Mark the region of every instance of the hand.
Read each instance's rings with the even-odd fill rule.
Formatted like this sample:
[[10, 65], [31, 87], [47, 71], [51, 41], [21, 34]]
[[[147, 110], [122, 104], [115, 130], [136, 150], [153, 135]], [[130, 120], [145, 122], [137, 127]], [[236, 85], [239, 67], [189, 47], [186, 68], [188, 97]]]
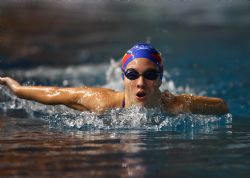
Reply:
[[0, 84], [2, 85], [6, 85], [6, 82], [7, 78], [5, 77], [0, 77]]
[[9, 77], [0, 77], [0, 83], [1, 85], [5, 85], [13, 91], [15, 90], [15, 88], [20, 86], [20, 84], [16, 81], [13, 79]]

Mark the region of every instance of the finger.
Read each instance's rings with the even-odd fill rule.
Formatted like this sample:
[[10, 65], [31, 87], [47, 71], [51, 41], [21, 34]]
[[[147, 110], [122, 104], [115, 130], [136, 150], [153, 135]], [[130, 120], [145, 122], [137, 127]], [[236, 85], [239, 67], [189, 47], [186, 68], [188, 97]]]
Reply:
[[2, 77], [0, 77], [0, 84], [5, 84], [6, 82], [4, 78]]

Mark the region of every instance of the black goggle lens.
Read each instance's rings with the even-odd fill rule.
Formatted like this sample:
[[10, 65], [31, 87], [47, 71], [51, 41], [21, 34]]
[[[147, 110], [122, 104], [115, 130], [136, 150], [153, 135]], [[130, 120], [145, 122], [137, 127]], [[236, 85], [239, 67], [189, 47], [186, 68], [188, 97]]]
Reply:
[[134, 80], [138, 79], [141, 75], [145, 78], [149, 80], [156, 80], [159, 74], [160, 73], [156, 70], [148, 70], [141, 74], [140, 74], [134, 69], [128, 69], [128, 70], [124, 72], [124, 74], [126, 77], [127, 78], [130, 80]]

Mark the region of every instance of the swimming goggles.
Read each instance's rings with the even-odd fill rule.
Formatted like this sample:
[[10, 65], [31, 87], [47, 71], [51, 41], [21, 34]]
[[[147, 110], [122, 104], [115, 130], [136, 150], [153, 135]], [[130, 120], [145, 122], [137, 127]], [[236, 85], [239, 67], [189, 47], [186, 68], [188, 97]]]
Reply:
[[127, 78], [130, 80], [135, 80], [139, 78], [141, 76], [142, 76], [146, 79], [151, 80], [156, 80], [160, 73], [161, 72], [156, 71], [158, 70], [151, 69], [144, 72], [140, 74], [139, 72], [134, 69], [131, 68], [127, 70], [126, 71], [122, 70], [124, 74], [126, 77]]

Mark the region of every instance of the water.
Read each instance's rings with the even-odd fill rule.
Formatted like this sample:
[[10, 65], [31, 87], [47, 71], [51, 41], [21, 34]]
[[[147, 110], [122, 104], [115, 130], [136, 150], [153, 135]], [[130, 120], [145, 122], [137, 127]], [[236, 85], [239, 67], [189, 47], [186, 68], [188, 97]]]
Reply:
[[37, 103], [16, 98], [4, 87], [0, 87], [0, 177], [184, 177], [217, 177], [242, 178], [249, 177], [250, 149], [250, 123], [249, 68], [250, 64], [249, 57], [249, 4], [242, 1], [238, 3], [228, 2], [197, 4], [171, 1], [160, 4], [120, 1], [115, 1], [106, 3], [77, 1], [77, 3], [66, 1], [61, 4], [51, 1], [44, 3], [4, 2], [0, 4], [4, 28], [1, 32], [0, 75], [12, 76], [24, 85], [91, 86], [105, 87], [119, 90], [123, 88], [118, 62], [124, 52], [135, 42], [148, 41], [157, 47], [165, 58], [165, 73], [161, 90], [167, 89], [174, 93], [190, 93], [225, 98], [231, 112], [221, 116], [209, 116], [185, 114], [172, 116], [157, 110], [133, 107], [129, 109], [112, 109], [101, 115], [87, 112], [80, 112], [61, 106], [47, 106]]

